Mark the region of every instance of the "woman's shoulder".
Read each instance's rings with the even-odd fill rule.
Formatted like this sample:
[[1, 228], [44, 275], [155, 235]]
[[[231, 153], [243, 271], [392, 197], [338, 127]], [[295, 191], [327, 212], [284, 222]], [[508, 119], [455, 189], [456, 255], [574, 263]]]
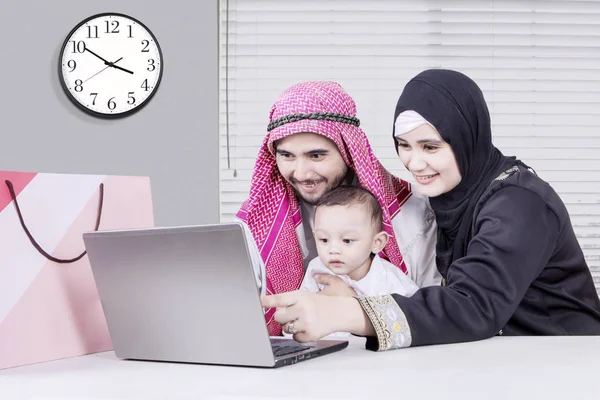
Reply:
[[555, 190], [532, 169], [521, 166], [514, 166], [499, 174], [489, 185], [480, 198], [476, 207], [476, 211], [481, 209], [493, 199], [500, 197], [506, 197], [506, 201], [519, 207], [519, 197], [528, 198], [533, 196], [539, 198], [540, 205], [544, 204], [548, 208], [558, 216], [567, 212], [562, 200]]

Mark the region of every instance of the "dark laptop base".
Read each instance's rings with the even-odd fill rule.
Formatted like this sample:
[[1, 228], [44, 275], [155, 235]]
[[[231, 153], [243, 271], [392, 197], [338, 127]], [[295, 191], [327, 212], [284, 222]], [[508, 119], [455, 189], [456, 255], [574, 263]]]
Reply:
[[[303, 361], [316, 358], [320, 356], [345, 349], [348, 345], [348, 341], [344, 341], [322, 340], [316, 343], [309, 343], [305, 344], [296, 342], [292, 339], [282, 339], [272, 338], [271, 340], [274, 351], [275, 359], [275, 363], [274, 367], [279, 367], [294, 364]], [[290, 353], [284, 354], [286, 351], [279, 352], [278, 348], [281, 349], [289, 349]]]

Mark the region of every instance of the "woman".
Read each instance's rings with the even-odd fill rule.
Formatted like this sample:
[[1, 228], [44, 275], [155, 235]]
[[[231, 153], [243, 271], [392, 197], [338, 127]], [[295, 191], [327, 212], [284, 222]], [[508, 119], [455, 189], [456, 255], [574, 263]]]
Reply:
[[525, 165], [513, 157], [506, 157], [492, 145], [490, 117], [482, 92], [471, 79], [458, 72], [446, 70], [428, 70], [419, 74], [407, 84], [397, 104], [393, 136], [400, 159], [416, 179], [416, 189], [429, 197], [438, 224], [437, 267], [444, 278], [443, 286], [421, 288], [410, 299], [395, 294], [373, 298], [352, 298], [339, 296], [352, 294], [341, 283], [332, 279], [326, 293], [338, 296], [309, 295], [293, 292], [262, 300], [264, 305], [281, 307], [275, 317], [289, 332], [290, 324], [298, 341], [315, 340], [337, 329], [368, 336], [367, 348], [382, 350], [411, 346], [472, 341], [499, 335], [579, 335], [600, 334], [600, 302], [582, 252], [572, 228], [567, 210], [554, 190]]

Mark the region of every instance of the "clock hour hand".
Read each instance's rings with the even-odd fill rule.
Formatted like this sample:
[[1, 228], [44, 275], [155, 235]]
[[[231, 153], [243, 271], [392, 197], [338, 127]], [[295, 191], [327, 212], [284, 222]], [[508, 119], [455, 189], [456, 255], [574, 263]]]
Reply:
[[134, 74], [134, 72], [129, 70], [113, 64], [117, 63], [115, 62], [116, 63], [111, 63], [110, 67], [111, 65], [112, 67], [123, 71], [131, 74]]
[[89, 52], [98, 58], [102, 60], [105, 64], [110, 66], [112, 64], [106, 60], [88, 48], [86, 46], [84, 50]]

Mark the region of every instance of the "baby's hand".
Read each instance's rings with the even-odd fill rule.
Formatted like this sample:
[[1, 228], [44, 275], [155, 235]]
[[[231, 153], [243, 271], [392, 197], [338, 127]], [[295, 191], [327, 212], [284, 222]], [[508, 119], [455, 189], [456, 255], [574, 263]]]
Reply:
[[315, 281], [320, 284], [326, 286], [324, 289], [318, 293], [330, 296], [353, 297], [357, 296], [357, 293], [340, 278], [338, 276], [327, 274], [315, 274], [314, 277]]

